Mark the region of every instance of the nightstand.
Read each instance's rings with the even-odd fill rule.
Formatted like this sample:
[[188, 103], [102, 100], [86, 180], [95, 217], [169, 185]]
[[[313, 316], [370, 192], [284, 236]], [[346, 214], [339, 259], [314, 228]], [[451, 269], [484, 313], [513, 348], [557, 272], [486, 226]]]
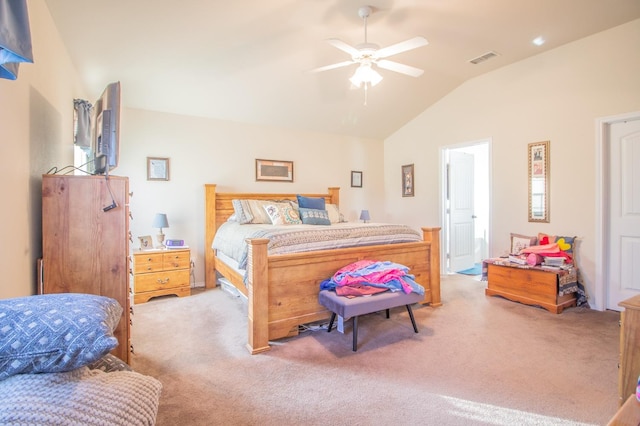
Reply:
[[133, 252], [133, 266], [132, 270], [134, 285], [134, 304], [144, 303], [154, 297], [168, 295], [176, 295], [181, 297], [190, 295], [190, 249], [163, 249], [161, 250], [137, 250]]

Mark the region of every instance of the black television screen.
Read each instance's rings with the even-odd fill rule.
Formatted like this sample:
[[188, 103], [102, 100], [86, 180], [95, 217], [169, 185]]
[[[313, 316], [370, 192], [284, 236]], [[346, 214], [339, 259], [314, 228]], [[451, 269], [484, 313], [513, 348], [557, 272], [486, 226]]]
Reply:
[[94, 109], [95, 113], [94, 142], [94, 166], [95, 174], [107, 174], [112, 170], [118, 166], [119, 152], [120, 105], [121, 89], [120, 82], [116, 82], [108, 85], [105, 89], [100, 98], [96, 101]]

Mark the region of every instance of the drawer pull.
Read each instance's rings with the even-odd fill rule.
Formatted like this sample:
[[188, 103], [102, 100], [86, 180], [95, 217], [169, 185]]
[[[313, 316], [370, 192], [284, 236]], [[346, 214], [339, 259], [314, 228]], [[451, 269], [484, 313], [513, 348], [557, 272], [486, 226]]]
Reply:
[[160, 284], [166, 284], [171, 280], [168, 278], [165, 279], [167, 280], [159, 279], [156, 281]]

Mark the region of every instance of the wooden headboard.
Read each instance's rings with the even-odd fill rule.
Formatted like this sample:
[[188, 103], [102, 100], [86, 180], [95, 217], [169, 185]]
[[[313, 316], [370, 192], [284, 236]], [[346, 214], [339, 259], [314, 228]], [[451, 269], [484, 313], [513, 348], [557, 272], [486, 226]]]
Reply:
[[[214, 253], [211, 248], [214, 237], [217, 230], [234, 212], [232, 201], [234, 199], [275, 200], [282, 200], [286, 199], [297, 200], [297, 194], [293, 193], [244, 193], [236, 192], [230, 193], [216, 192], [216, 184], [205, 184], [205, 280], [207, 287], [212, 286], [211, 283], [215, 283], [214, 269]], [[309, 197], [323, 197], [327, 203], [339, 205], [339, 187], [329, 187], [327, 194], [299, 194]]]

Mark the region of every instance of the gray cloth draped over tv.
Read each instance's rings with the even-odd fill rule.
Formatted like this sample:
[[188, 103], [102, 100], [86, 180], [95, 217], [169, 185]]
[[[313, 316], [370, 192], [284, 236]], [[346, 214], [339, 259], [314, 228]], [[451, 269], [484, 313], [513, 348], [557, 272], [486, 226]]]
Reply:
[[78, 99], [74, 99], [74, 110], [75, 108], [77, 118], [76, 127], [75, 145], [83, 147], [91, 147], [91, 116], [92, 104], [86, 100]]
[[0, 3], [0, 78], [4, 78], [13, 80], [17, 79], [19, 64], [21, 62], [26, 62], [33, 63], [32, 45], [30, 31], [26, 0], [2, 0]]

